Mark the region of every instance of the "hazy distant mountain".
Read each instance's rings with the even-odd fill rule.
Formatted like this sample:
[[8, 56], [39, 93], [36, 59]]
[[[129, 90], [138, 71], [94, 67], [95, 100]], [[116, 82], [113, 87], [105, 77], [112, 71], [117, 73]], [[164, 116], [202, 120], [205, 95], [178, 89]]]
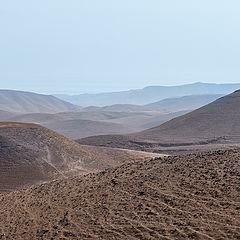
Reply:
[[93, 94], [83, 94], [70, 96], [66, 95], [57, 95], [58, 97], [77, 105], [86, 106], [103, 106], [117, 104], [132, 104], [143, 105], [148, 104], [168, 98], [172, 98], [190, 95], [215, 94], [220, 94], [225, 95], [230, 93], [240, 88], [240, 84], [220, 84], [198, 83], [191, 84], [176, 86], [152, 86], [137, 90], [124, 91], [120, 92], [105, 93]]
[[209, 95], [205, 94], [206, 95], [194, 95], [186, 96], [175, 98], [170, 98], [166, 99], [153, 103], [144, 106], [145, 108], [155, 110], [170, 112], [181, 111], [189, 110], [193, 110], [203, 106], [210, 103], [223, 96], [224, 95], [218, 94], [213, 94]]
[[144, 105], [122, 104], [116, 104], [108, 106], [99, 107], [95, 106], [91, 106], [83, 108], [82, 111], [97, 112], [103, 112], [101, 111], [108, 112], [140, 112], [159, 111], [163, 113], [168, 113], [184, 111], [188, 111], [196, 109], [210, 103], [223, 96], [222, 94], [205, 94], [201, 95], [192, 95], [180, 97], [164, 99], [156, 102]]
[[101, 107], [97, 106], [90, 106], [83, 109], [83, 111], [99, 112], [103, 111], [108, 112], [134, 112], [147, 111], [152, 109], [146, 107], [142, 105], [126, 104], [115, 104], [113, 105], [105, 106]]
[[91, 136], [111, 134], [126, 134], [140, 131], [157, 126], [176, 117], [180, 116], [190, 111], [200, 107], [214, 100], [221, 95], [201, 95], [197, 96], [189, 96], [180, 98], [168, 99], [146, 106], [123, 104], [101, 107], [88, 107], [76, 112], [64, 112], [51, 114], [49, 113], [32, 113], [15, 115], [7, 112], [0, 111], [0, 120], [5, 120], [17, 122], [38, 123], [55, 131], [73, 139], [77, 139]]
[[[63, 135], [70, 138], [75, 139], [91, 136], [97, 135], [108, 134], [124, 134], [139, 131], [147, 128], [138, 128], [134, 126], [128, 124], [128, 117], [134, 116], [141, 119], [141, 115], [137, 113], [113, 112], [64, 112], [62, 113], [51, 114], [47, 113], [36, 113], [24, 114], [11, 117], [6, 120], [13, 122], [38, 123]], [[117, 119], [122, 119], [118, 124]], [[126, 119], [126, 121], [123, 120]]]
[[11, 112], [20, 113], [32, 113], [36, 112], [37, 113], [41, 112], [48, 113], [53, 113], [67, 111], [74, 111], [80, 109], [80, 107], [79, 107], [67, 102], [50, 95], [46, 95], [38, 94], [30, 92], [26, 92], [10, 90], [0, 90], [0, 110]]

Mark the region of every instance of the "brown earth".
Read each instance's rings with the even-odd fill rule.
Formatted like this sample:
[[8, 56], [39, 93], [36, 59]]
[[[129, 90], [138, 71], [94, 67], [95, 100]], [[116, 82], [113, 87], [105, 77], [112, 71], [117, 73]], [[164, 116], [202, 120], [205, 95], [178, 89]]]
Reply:
[[13, 190], [55, 179], [74, 175], [100, 171], [109, 168], [115, 167], [127, 162], [132, 161], [142, 160], [147, 158], [151, 158], [159, 155], [140, 152], [116, 149], [86, 146], [82, 146], [71, 140], [39, 125], [31, 124], [1, 122], [0, 125], [0, 192]]
[[0, 195], [1, 204], [0, 213], [0, 239], [17, 240], [38, 239], [124, 239], [128, 240], [132, 239], [199, 239], [203, 240], [212, 239], [240, 239], [240, 150], [230, 150], [228, 151], [217, 151], [212, 153], [170, 157], [126, 164], [113, 170], [105, 171], [100, 173], [60, 180], [45, 184], [22, 191]]

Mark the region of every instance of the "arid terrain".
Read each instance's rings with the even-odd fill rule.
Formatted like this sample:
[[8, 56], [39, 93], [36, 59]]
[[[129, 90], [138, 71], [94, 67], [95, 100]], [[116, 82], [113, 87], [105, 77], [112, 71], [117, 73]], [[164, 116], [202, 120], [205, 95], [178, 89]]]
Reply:
[[181, 1], [97, 0], [86, 1], [40, 0], [6, 0], [0, 2], [0, 240], [240, 240], [240, 36], [239, 28], [240, 22], [240, 1], [205, 0], [200, 1], [186, 0]]
[[[4, 110], [0, 112], [1, 119], [6, 121], [0, 123], [0, 240], [97, 239], [144, 239], [194, 239], [199, 240], [212, 239], [240, 239], [240, 163], [239, 120], [240, 92], [237, 91], [189, 113], [185, 106], [194, 106], [202, 101], [202, 97], [186, 97], [153, 103], [148, 106], [122, 105], [115, 105], [103, 107], [90, 107], [71, 111], [50, 113], [42, 112], [20, 114]], [[134, 130], [154, 126], [158, 126], [143, 131], [122, 135], [117, 133], [128, 133]], [[91, 136], [75, 141], [65, 136], [76, 139], [82, 136]], [[165, 110], [166, 105], [171, 106]], [[98, 136], [92, 136], [95, 132]], [[43, 126], [34, 123], [41, 123]]]
[[240, 141], [240, 92], [238, 91], [223, 97], [209, 104], [191, 112], [175, 118], [160, 125], [159, 126], [135, 133], [126, 135], [107, 135], [84, 138], [77, 141], [80, 143], [90, 145], [116, 147], [156, 152], [170, 152], [176, 150], [176, 152], [185, 152], [189, 150], [191, 152], [201, 149], [207, 151], [214, 149], [226, 149], [234, 145], [238, 145]]
[[50, 95], [45, 95], [28, 92], [15, 91], [9, 90], [0, 90], [0, 121], [5, 121], [29, 123], [37, 123], [72, 139], [78, 139], [93, 136], [111, 134], [127, 134], [142, 131], [159, 125], [172, 119], [185, 114], [213, 101], [222, 96], [221, 94], [212, 94], [194, 95], [176, 98], [170, 98], [144, 105], [120, 104], [111, 105], [102, 107], [90, 106], [83, 108], [64, 101]]
[[195, 154], [182, 156], [168, 157], [161, 159], [147, 160], [143, 162], [129, 163], [115, 169], [80, 177], [70, 178], [41, 185], [22, 191], [5, 194], [0, 197], [1, 206], [0, 211], [0, 239], [78, 239], [193, 239], [223, 239], [235, 240], [240, 238], [240, 150], [230, 150], [228, 151], [220, 151], [204, 154]]
[[35, 124], [12, 123], [2, 122], [0, 126], [0, 192], [9, 191], [21, 188], [35, 184], [60, 178], [64, 178], [69, 176], [86, 174], [87, 173], [100, 171], [106, 169], [115, 167], [127, 162], [142, 160], [148, 158], [157, 157], [159, 154], [155, 154], [133, 151], [107, 148], [84, 146], [78, 144], [50, 130]]

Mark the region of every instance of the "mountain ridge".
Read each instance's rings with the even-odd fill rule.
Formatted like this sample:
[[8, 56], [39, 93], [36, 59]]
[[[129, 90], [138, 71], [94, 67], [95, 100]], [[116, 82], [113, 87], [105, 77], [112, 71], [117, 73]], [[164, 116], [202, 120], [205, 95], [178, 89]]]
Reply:
[[117, 104], [138, 104], [142, 105], [149, 104], [153, 102], [159, 101], [166, 98], [179, 97], [189, 95], [212, 94], [221, 94], [225, 95], [230, 93], [240, 88], [240, 84], [235, 83], [231, 84], [217, 84], [205, 83], [197, 82], [197, 83], [181, 85], [177, 86], [152, 86], [146, 87], [142, 89], [133, 90], [118, 92], [100, 93], [94, 94], [67, 95], [55, 95], [74, 104], [80, 105], [84, 107], [91, 106], [103, 106]]

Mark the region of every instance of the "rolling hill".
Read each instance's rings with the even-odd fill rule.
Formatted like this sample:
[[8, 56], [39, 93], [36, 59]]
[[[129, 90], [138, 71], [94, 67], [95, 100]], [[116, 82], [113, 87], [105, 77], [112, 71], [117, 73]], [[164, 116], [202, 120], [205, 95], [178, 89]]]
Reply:
[[91, 94], [83, 94], [70, 96], [68, 95], [55, 95], [58, 97], [66, 101], [68, 101], [74, 104], [84, 106], [82, 107], [93, 106], [104, 106], [116, 104], [124, 104], [143, 105], [148, 104], [162, 100], [168, 98], [173, 98], [191, 95], [214, 94], [220, 94], [225, 95], [230, 93], [240, 88], [240, 84], [216, 84], [202, 83], [198, 82], [198, 83], [189, 84], [177, 86], [151, 86], [141, 89], [127, 91], [107, 93]]
[[186, 146], [190, 146], [187, 151], [204, 150], [215, 149], [218, 147], [224, 149], [231, 145], [240, 143], [240, 91], [235, 91], [235, 92], [219, 99], [209, 104], [191, 112], [175, 118], [160, 125], [146, 130], [131, 134], [123, 135], [106, 135], [79, 139], [78, 142], [83, 144], [99, 146], [118, 147], [130, 149], [134, 149], [148, 151], [169, 153], [169, 151], [176, 150], [178, 153], [182, 151], [185, 152]]
[[[36, 123], [42, 125], [68, 137], [74, 139], [78, 139], [93, 136], [112, 134], [128, 134], [144, 130], [148, 128], [154, 127], [175, 117], [180, 116], [193, 109], [201, 106], [205, 103], [209, 103], [220, 95], [212, 95], [186, 96], [181, 98], [169, 99], [143, 106], [139, 105], [120, 104], [102, 107], [93, 107], [81, 108], [70, 104], [51, 96], [41, 95], [33, 93], [5, 90], [1, 90], [0, 96], [3, 100], [0, 105], [3, 109], [7, 109], [12, 111], [0, 110], [0, 121], [5, 121], [31, 123]], [[63, 110], [65, 112], [58, 112]]]
[[191, 110], [199, 107], [216, 99], [220, 95], [200, 95], [198, 96], [186, 96], [181, 98], [167, 99], [147, 106], [133, 105], [115, 105], [103, 107], [92, 107], [84, 108], [80, 111], [74, 112], [64, 112], [51, 114], [49, 113], [34, 113], [11, 115], [7, 113], [5, 114], [0, 112], [0, 119], [17, 122], [37, 123], [42, 125], [68, 137], [75, 139], [83, 138], [93, 136], [111, 134], [128, 134], [144, 130], [153, 127], [189, 112]]
[[90, 112], [136, 112], [149, 111], [150, 109], [142, 105], [124, 104], [113, 104], [115, 105], [103, 106], [104, 107], [91, 106], [84, 108], [83, 107], [83, 111]]
[[151, 129], [146, 130], [142, 132], [134, 134], [133, 136], [138, 139], [146, 141], [158, 142], [167, 143], [191, 143], [203, 141], [210, 141], [216, 139], [222, 138], [227, 139], [234, 141], [235, 140], [240, 141], [240, 91], [236, 91], [231, 94], [221, 98], [203, 107], [182, 116], [173, 119], [161, 125]]
[[16, 113], [52, 113], [68, 111], [75, 111], [80, 109], [80, 107], [64, 101], [50, 95], [46, 95], [38, 94], [30, 92], [26, 92], [10, 90], [0, 90], [0, 110]]
[[2, 239], [107, 239], [137, 239], [177, 239], [181, 240], [188, 239], [204, 240], [209, 239], [223, 239], [234, 240], [240, 238], [239, 224], [240, 220], [240, 160], [240, 154], [238, 149], [228, 151], [220, 151], [203, 154], [170, 157], [127, 164], [112, 170], [104, 171], [100, 173], [60, 180], [27, 189], [23, 191], [0, 195], [1, 206], [0, 211], [0, 235]]
[[118, 104], [107, 106], [101, 107], [93, 106], [87, 107], [82, 109], [82, 111], [87, 112], [146, 112], [157, 111], [161, 113], [170, 113], [184, 111], [188, 111], [196, 109], [210, 103], [223, 96], [222, 94], [204, 94], [200, 95], [192, 95], [180, 97], [172, 98], [168, 98], [152, 103], [144, 105], [122, 104]]
[[[61, 134], [65, 136], [73, 139], [77, 139], [83, 137], [106, 134], [124, 134], [136, 131], [138, 130], [138, 128], [130, 127], [123, 119], [133, 115], [135, 116], [139, 114], [124, 113], [118, 112], [117, 113], [113, 112], [64, 112], [62, 113], [51, 114], [41, 113], [35, 113], [18, 115], [7, 119], [9, 121], [28, 123], [35, 123], [40, 124]], [[115, 119], [122, 119], [123, 121], [120, 121], [120, 123], [114, 123]]]
[[135, 128], [131, 127], [130, 127], [126, 124], [120, 124], [109, 121], [110, 122], [100, 121], [96, 121], [79, 119], [77, 120], [60, 120], [49, 122], [43, 125], [59, 133], [63, 134], [63, 135], [72, 139], [77, 139], [80, 137], [86, 137], [106, 134], [125, 134], [129, 133], [134, 132]]
[[147, 158], [155, 156], [151, 154], [131, 151], [91, 147], [89, 146], [82, 146], [50, 130], [40, 126], [41, 125], [7, 122], [1, 122], [0, 127], [0, 192], [5, 191], [9, 191], [44, 182], [77, 174], [85, 174], [90, 172], [94, 172], [117, 166], [129, 161], [141, 160]]

